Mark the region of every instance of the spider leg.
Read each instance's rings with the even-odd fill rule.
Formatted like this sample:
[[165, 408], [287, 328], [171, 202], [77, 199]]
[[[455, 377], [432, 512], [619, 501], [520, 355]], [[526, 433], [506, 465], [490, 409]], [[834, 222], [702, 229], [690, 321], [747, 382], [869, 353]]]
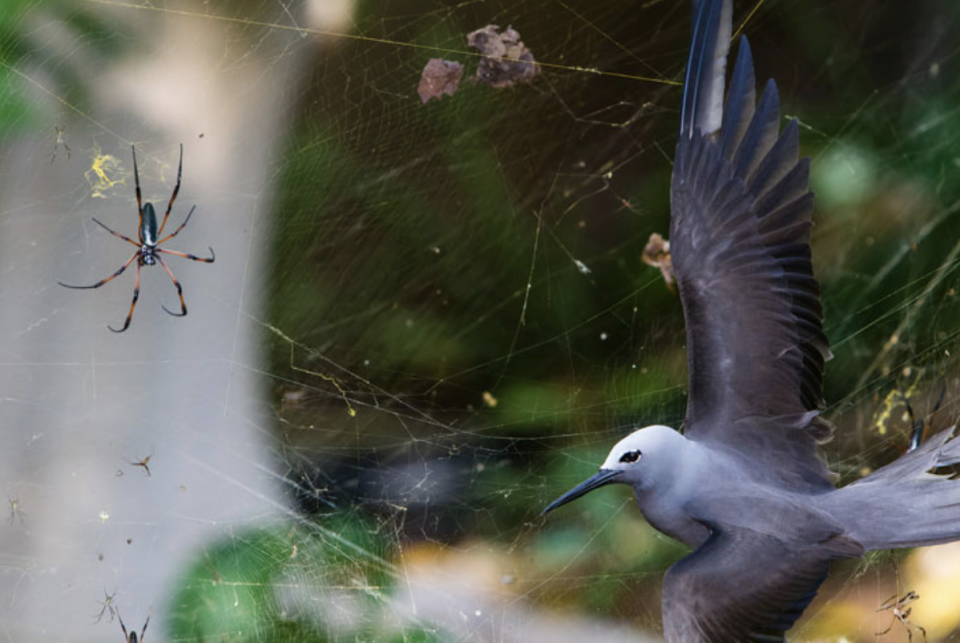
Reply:
[[899, 394], [906, 410], [908, 414], [911, 429], [910, 436], [906, 453], [909, 453], [918, 448], [922, 440], [924, 429], [924, 419], [917, 420], [913, 409], [906, 394], [901, 389]]
[[173, 316], [187, 316], [187, 308], [183, 296], [181, 284], [175, 277], [165, 262], [158, 256], [156, 257], [171, 279], [177, 290], [181, 305], [182, 312], [179, 314], [172, 312], [163, 305], [162, 306], [164, 311]]
[[138, 261], [137, 268], [137, 273], [135, 287], [132, 301], [130, 309], [123, 326], [119, 331], [108, 325], [108, 329], [116, 333], [120, 333], [126, 331], [131, 322], [133, 313], [139, 297], [140, 287], [140, 275], [141, 265]]
[[92, 219], [92, 220], [113, 235], [139, 248], [141, 244], [137, 242], [126, 236], [116, 232], [95, 218]]
[[150, 615], [148, 615], [148, 616], [141, 631], [140, 638], [140, 643], [143, 643], [145, 635], [150, 619]]
[[881, 632], [877, 632], [876, 631], [875, 636], [883, 636], [890, 632], [892, 629], [895, 622], [896, 622], [895, 618], [893, 618], [889, 627]]
[[160, 248], [156, 248], [156, 252], [169, 254], [200, 262], [213, 263], [215, 260], [215, 254], [212, 247], [208, 247], [211, 253], [211, 258], [206, 258], [198, 257], [194, 255], [186, 253], [170, 250]]
[[159, 240], [156, 245], [159, 245], [174, 237], [186, 226], [190, 219], [194, 211], [196, 206], [194, 205], [191, 209], [186, 218], [183, 222], [174, 232]]
[[142, 197], [139, 179], [138, 168], [135, 151], [135, 146], [131, 146], [133, 157], [134, 169], [135, 177], [136, 195], [138, 206], [138, 212], [140, 220], [138, 230], [142, 231], [143, 217]]
[[916, 419], [914, 411], [905, 392], [900, 388], [899, 393], [900, 397], [908, 414], [911, 426], [912, 428], [916, 423]]
[[182, 169], [183, 146], [181, 142], [180, 149], [180, 157], [177, 181], [176, 185], [172, 194], [170, 200], [160, 227], [158, 231], [158, 236], [162, 233], [172, 209], [174, 202], [177, 197], [181, 185]]
[[75, 289], [94, 289], [102, 286], [122, 274], [134, 260], [141, 256], [142, 251], [138, 250], [112, 275], [92, 285], [86, 286], [79, 286], [66, 284], [58, 281], [58, 284], [64, 287]]
[[923, 435], [923, 439], [925, 440], [930, 429], [932, 429], [936, 416], [944, 400], [947, 387], [945, 383], [941, 389], [941, 390], [936, 403], [930, 414], [929, 420], [926, 425]]
[[117, 607], [116, 613], [125, 637], [125, 641], [129, 641], [129, 636], [121, 617], [119, 611]]
[[899, 594], [895, 594], [882, 603], [880, 607], [875, 611], [877, 612], [884, 611], [891, 608], [895, 606], [897, 597], [898, 598]]

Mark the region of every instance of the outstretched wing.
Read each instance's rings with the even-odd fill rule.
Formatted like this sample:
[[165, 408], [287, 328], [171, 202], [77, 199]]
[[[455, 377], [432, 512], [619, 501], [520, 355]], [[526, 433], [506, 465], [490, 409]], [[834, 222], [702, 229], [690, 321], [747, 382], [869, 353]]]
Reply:
[[708, 540], [694, 552], [671, 567], [665, 576], [663, 598], [663, 617], [665, 641], [669, 643], [736, 643], [753, 642], [778, 643], [810, 603], [827, 575], [831, 561], [844, 556], [818, 545], [799, 546], [772, 536], [741, 529], [725, 529], [712, 532]]
[[815, 417], [822, 404], [823, 362], [831, 356], [823, 327], [818, 283], [813, 276], [809, 243], [813, 195], [808, 188], [808, 159], [798, 160], [798, 128], [795, 119], [779, 132], [779, 102], [775, 82], [769, 81], [758, 103], [755, 99], [753, 64], [749, 44], [743, 37], [725, 104], [722, 99], [731, 22], [731, 0], [695, 0], [694, 34], [686, 76], [680, 134], [671, 186], [671, 253], [685, 314], [690, 385], [685, 430], [689, 439], [714, 441], [760, 459], [775, 458], [781, 466], [794, 467], [793, 476], [827, 485], [827, 471], [815, 452], [816, 442], [829, 438], [829, 425]]

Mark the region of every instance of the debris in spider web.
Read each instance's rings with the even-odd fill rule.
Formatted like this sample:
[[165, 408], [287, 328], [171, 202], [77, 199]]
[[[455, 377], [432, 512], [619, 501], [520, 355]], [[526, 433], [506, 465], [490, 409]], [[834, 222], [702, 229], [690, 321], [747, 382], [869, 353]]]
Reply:
[[304, 406], [307, 396], [307, 391], [304, 389], [285, 389], [281, 388], [281, 403], [280, 410], [282, 411], [291, 408], [300, 408]]
[[659, 268], [667, 286], [673, 292], [675, 292], [675, 276], [670, 253], [670, 246], [669, 241], [664, 239], [659, 233], [652, 233], [650, 236], [642, 254], [642, 261], [648, 265]]
[[120, 168], [120, 160], [109, 154], [103, 154], [98, 144], [94, 143], [93, 158], [90, 169], [84, 172], [84, 176], [92, 191], [90, 197], [95, 198], [107, 198], [106, 193], [116, 187], [124, 184], [127, 176]]
[[477, 49], [483, 54], [475, 76], [476, 81], [500, 89], [511, 87], [516, 84], [531, 81], [539, 72], [539, 68], [532, 53], [520, 39], [520, 34], [509, 25], [502, 33], [498, 33], [500, 27], [490, 24], [467, 35], [468, 45]]
[[482, 398], [484, 402], [488, 407], [493, 408], [497, 406], [498, 402], [497, 398], [493, 396], [493, 394], [488, 391], [483, 391]]
[[[875, 417], [873, 422], [873, 426], [880, 435], [885, 435], [888, 430], [887, 425], [903, 394], [895, 388], [890, 390], [883, 401], [879, 411], [875, 412]], [[875, 394], [875, 402], [879, 402], [879, 397]]]
[[431, 58], [423, 69], [418, 89], [418, 93], [424, 105], [433, 98], [440, 100], [444, 94], [451, 96], [456, 92], [460, 82], [463, 70], [463, 65], [457, 62], [444, 60], [437, 58]]

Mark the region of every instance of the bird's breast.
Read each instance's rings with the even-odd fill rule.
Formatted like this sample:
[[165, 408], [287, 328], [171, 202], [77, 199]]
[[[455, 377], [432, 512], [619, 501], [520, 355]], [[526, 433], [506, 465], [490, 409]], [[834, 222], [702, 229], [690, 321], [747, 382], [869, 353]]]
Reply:
[[659, 496], [654, 493], [645, 492], [637, 494], [637, 503], [647, 522], [659, 531], [683, 543], [692, 548], [696, 548], [706, 540], [709, 535], [709, 530], [702, 524], [694, 519], [683, 510], [683, 502], [669, 494]]

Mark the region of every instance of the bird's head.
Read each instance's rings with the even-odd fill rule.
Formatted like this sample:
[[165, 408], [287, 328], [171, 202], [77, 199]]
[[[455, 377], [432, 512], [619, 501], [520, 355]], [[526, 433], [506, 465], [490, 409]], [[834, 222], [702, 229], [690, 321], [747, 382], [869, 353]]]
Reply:
[[572, 489], [547, 506], [542, 513], [545, 514], [602, 486], [614, 483], [630, 484], [636, 490], [648, 488], [673, 470], [675, 461], [686, 439], [671, 427], [660, 425], [654, 425], [637, 430], [617, 443], [610, 452], [597, 474]]

